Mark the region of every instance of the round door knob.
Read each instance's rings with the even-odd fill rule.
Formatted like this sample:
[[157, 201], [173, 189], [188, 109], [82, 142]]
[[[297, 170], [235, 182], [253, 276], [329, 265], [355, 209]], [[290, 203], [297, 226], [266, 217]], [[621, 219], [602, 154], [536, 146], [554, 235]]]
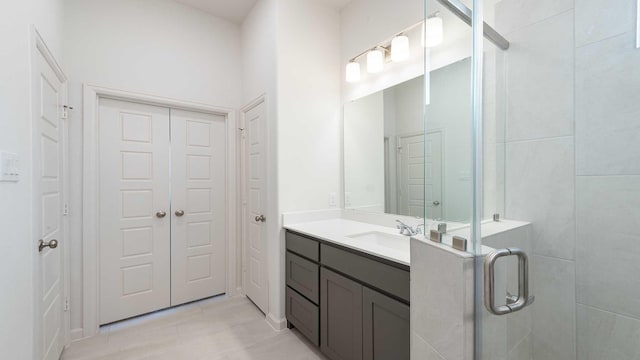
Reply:
[[265, 216], [262, 214], [260, 215], [255, 217], [255, 221], [258, 222], [265, 222], [266, 220]]
[[49, 247], [49, 248], [53, 249], [57, 248], [58, 244], [58, 241], [54, 239], [53, 239], [45, 243], [41, 238], [38, 243], [38, 248], [39, 252], [42, 252], [45, 247]]
[[177, 210], [176, 212], [175, 210], [175, 215], [179, 217], [183, 216], [186, 213], [182, 210]]
[[433, 201], [433, 205], [436, 206], [440, 205], [440, 202], [436, 200], [437, 201]]
[[166, 216], [166, 212], [164, 211], [159, 211], [156, 213], [156, 217], [160, 218], [164, 218]]

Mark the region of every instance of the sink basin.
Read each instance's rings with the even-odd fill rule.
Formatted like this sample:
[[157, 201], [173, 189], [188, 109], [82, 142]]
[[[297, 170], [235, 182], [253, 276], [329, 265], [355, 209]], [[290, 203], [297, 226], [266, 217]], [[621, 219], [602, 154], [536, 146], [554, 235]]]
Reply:
[[389, 248], [401, 250], [407, 247], [409, 243], [409, 237], [404, 236], [399, 234], [391, 234], [383, 232], [375, 231], [369, 231], [371, 232], [359, 233], [355, 234], [347, 235], [347, 237], [354, 239], [362, 240], [368, 244], [373, 244]]

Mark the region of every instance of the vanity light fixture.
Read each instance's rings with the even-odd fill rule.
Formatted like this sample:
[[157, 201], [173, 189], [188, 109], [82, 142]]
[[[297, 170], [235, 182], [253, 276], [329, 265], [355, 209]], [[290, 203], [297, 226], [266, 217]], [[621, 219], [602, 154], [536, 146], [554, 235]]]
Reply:
[[367, 72], [372, 73], [376, 73], [380, 72], [384, 69], [385, 53], [385, 49], [377, 47], [367, 52]]
[[378, 73], [384, 71], [384, 64], [390, 60], [394, 62], [404, 61], [411, 56], [409, 38], [406, 34], [419, 27], [422, 27], [422, 40], [423, 46], [432, 47], [441, 43], [443, 39], [443, 24], [442, 19], [439, 15], [438, 11], [431, 15], [423, 22], [419, 22], [410, 26], [386, 40], [369, 49], [362, 52], [350, 59], [346, 66], [345, 73], [345, 81], [351, 83], [358, 82], [361, 78], [361, 63], [360, 59], [366, 55], [366, 69], [368, 73]]
[[357, 82], [360, 80], [361, 73], [360, 64], [354, 60], [353, 59], [349, 62], [346, 67], [346, 81], [350, 83]]
[[437, 12], [432, 16], [427, 18], [423, 24], [422, 31], [422, 41], [424, 47], [434, 47], [442, 43], [443, 39], [443, 21], [438, 12]]
[[401, 34], [394, 37], [391, 41], [391, 61], [398, 62], [403, 61], [409, 58], [410, 52], [409, 39], [407, 35]]

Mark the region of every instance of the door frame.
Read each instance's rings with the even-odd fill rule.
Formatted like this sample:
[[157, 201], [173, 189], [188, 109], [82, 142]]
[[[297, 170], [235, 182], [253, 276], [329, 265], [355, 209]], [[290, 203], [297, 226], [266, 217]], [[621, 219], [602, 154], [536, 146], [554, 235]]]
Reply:
[[138, 103], [225, 116], [227, 136], [226, 170], [227, 174], [226, 192], [227, 196], [226, 207], [227, 216], [226, 231], [226, 294], [231, 297], [237, 293], [236, 281], [237, 277], [236, 265], [238, 261], [237, 246], [237, 186], [236, 182], [237, 174], [236, 110], [229, 108], [148, 94], [125, 91], [87, 84], [83, 84], [83, 228], [83, 311], [83, 337], [95, 336], [99, 329], [99, 242], [99, 131], [98, 124], [99, 98], [105, 98]]
[[[36, 27], [32, 26], [31, 31], [30, 82], [30, 102], [31, 142], [31, 156], [32, 166], [36, 165], [35, 159], [37, 155], [33, 149], [40, 136], [35, 132], [39, 127], [35, 125], [35, 118], [33, 96], [34, 89], [33, 82], [36, 75], [38, 57], [42, 57], [51, 68], [60, 81], [62, 97], [59, 102], [66, 105], [68, 101], [68, 78], [52, 53]], [[69, 261], [70, 257], [69, 230], [69, 216], [63, 212], [62, 221], [62, 232], [64, 237], [58, 245], [62, 253], [62, 259], [63, 267], [61, 276], [63, 281], [62, 287], [64, 312], [62, 322], [63, 331], [62, 335], [65, 347], [70, 344], [71, 336], [70, 332], [71, 322], [69, 303], [70, 299], [70, 266]], [[33, 257], [33, 272], [32, 277], [34, 298], [32, 306], [34, 311], [33, 327], [33, 344], [34, 356], [41, 356], [39, 347], [41, 338], [39, 317], [40, 311], [39, 300], [39, 253], [35, 251], [39, 235], [32, 225]], [[61, 206], [67, 206], [69, 202], [69, 140], [69, 119], [61, 116], [60, 121], [61, 126], [62, 158], [61, 190], [63, 194]], [[37, 187], [33, 179], [33, 171], [28, 177], [31, 182], [31, 191], [35, 194]], [[31, 207], [35, 211], [37, 203], [36, 196], [32, 196]], [[33, 216], [30, 220], [34, 222]]]
[[[238, 225], [241, 236], [240, 247], [240, 254], [241, 288], [238, 289], [241, 294], [246, 295], [246, 257], [248, 228], [249, 224], [247, 213], [247, 201], [248, 197], [247, 186], [248, 177], [246, 157], [246, 140], [244, 131], [246, 128], [246, 114], [256, 107], [262, 104], [265, 106], [265, 113], [266, 117], [264, 146], [266, 166], [265, 179], [265, 191], [267, 191], [267, 203], [269, 200], [270, 178], [269, 174], [270, 164], [270, 156], [269, 158], [270, 145], [268, 129], [269, 115], [266, 94], [262, 94], [240, 109], [239, 148], [240, 197], [239, 218]], [[270, 314], [269, 303], [269, 274], [268, 239], [269, 231], [267, 226], [265, 242], [265, 257], [264, 261], [265, 281], [265, 287], [267, 291], [267, 302], [266, 315]], [[272, 218], [269, 209], [268, 203], [263, 207], [267, 217]]]

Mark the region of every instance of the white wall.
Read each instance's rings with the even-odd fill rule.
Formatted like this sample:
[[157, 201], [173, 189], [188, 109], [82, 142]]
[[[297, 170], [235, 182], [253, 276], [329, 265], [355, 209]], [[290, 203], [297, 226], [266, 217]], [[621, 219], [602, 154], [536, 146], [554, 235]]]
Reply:
[[[385, 119], [385, 100], [386, 92], [378, 92], [344, 105], [344, 146], [345, 198], [346, 196], [345, 208], [378, 212], [385, 212], [385, 192], [384, 135], [385, 125], [392, 122]], [[395, 178], [395, 171], [392, 172]], [[395, 151], [391, 154], [395, 156]]]
[[[427, 109], [427, 131], [439, 129], [443, 130], [444, 148], [444, 189], [445, 199], [443, 216], [446, 220], [466, 223], [470, 221], [471, 186], [471, 105], [471, 75], [469, 58], [431, 72], [431, 102]], [[491, 197], [496, 195], [485, 193], [485, 197]]]
[[278, 209], [278, 172], [277, 145], [278, 141], [277, 90], [277, 15], [278, 7], [277, 0], [259, 0], [244, 21], [241, 27], [243, 58], [243, 71], [242, 81], [243, 85], [242, 100], [242, 105], [248, 104], [260, 96], [265, 95], [267, 110], [267, 149], [268, 153], [267, 182], [268, 191], [267, 196], [268, 207], [266, 211], [267, 223], [267, 249], [269, 290], [268, 303], [268, 315], [272, 321], [279, 321], [283, 316], [280, 312], [282, 299], [278, 286], [284, 286], [281, 281], [281, 265], [276, 261], [281, 261], [280, 238], [280, 213]]
[[[107, 1], [93, 0], [65, 0], [64, 49], [68, 74], [70, 78], [69, 103], [75, 107], [70, 120], [71, 189], [82, 189], [82, 84], [88, 84], [150, 94], [232, 108], [238, 108], [241, 102], [241, 47], [240, 26], [169, 0], [142, 0], [138, 1], [116, 0]], [[73, 191], [71, 201], [71, 252], [72, 294], [71, 301], [72, 329], [80, 329], [82, 324], [82, 282], [82, 223], [82, 191]]]
[[339, 50], [339, 13], [332, 6], [318, 0], [259, 0], [242, 25], [243, 57], [243, 90], [242, 101], [245, 105], [262, 94], [266, 94], [269, 117], [268, 124], [270, 160], [268, 171], [269, 187], [268, 234], [269, 286], [269, 319], [277, 326], [283, 325], [284, 313], [284, 233], [281, 227], [281, 213], [294, 211], [324, 209], [329, 207], [328, 200], [330, 192], [339, 196], [341, 172]]
[[[341, 32], [340, 42], [341, 80], [344, 79], [344, 69], [348, 61], [355, 56], [379, 43], [388, 39], [393, 35], [424, 19], [423, 11], [424, 7], [423, 0], [354, 0], [341, 10], [340, 28]], [[365, 56], [360, 61], [362, 72], [362, 80], [356, 83], [347, 83], [342, 80], [342, 98], [344, 102], [350, 101], [376, 92], [413, 78], [424, 73], [424, 53], [421, 44], [420, 26], [409, 33], [411, 47], [410, 58], [401, 63], [385, 63], [385, 71], [378, 74], [368, 74], [365, 69], [366, 65]]]
[[0, 347], [3, 357], [9, 359], [31, 359], [33, 355], [33, 270], [37, 239], [31, 230], [31, 134], [30, 87], [31, 25], [35, 25], [59, 62], [63, 61], [61, 47], [62, 1], [46, 0], [25, 0], [21, 1], [4, 1], [0, 6], [0, 42], [3, 48], [0, 58], [0, 150], [18, 153], [21, 159], [22, 180], [17, 183], [0, 183], [0, 245], [3, 249], [0, 253], [0, 289], [0, 318], [2, 322], [0, 329]]
[[[335, 193], [340, 204], [341, 173], [340, 70], [339, 50], [340, 34], [339, 11], [326, 2], [315, 0], [279, 0], [278, 7], [277, 65], [278, 109], [278, 162], [279, 212], [325, 209], [329, 207], [329, 193]], [[280, 279], [276, 283], [280, 298], [280, 310], [274, 313], [284, 317], [284, 232], [281, 230], [278, 257], [273, 259], [280, 268]]]

